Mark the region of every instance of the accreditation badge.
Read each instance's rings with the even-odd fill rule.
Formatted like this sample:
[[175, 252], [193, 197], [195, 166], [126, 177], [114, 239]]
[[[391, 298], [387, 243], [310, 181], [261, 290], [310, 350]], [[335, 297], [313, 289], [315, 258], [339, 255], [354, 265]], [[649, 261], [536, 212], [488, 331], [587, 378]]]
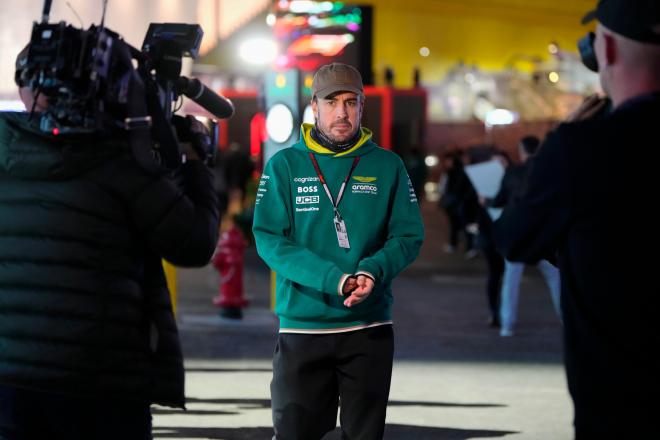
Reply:
[[336, 217], [334, 219], [334, 223], [338, 241], [338, 243], [341, 248], [350, 249], [350, 245], [346, 228], [344, 220]]

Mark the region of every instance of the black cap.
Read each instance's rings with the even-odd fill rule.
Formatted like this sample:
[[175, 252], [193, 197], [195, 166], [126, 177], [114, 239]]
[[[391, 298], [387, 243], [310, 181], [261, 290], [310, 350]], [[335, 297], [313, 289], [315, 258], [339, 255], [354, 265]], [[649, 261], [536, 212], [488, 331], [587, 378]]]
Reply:
[[596, 9], [586, 14], [582, 20], [583, 25], [595, 19], [611, 30], [625, 37], [641, 42], [655, 44], [660, 44], [660, 0], [600, 0]]

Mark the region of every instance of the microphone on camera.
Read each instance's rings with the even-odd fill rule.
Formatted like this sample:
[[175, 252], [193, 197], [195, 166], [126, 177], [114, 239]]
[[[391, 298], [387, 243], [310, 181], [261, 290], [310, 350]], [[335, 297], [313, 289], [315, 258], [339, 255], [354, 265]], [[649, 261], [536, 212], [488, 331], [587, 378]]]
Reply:
[[218, 118], [223, 119], [231, 117], [234, 113], [234, 107], [231, 101], [217, 94], [210, 90], [201, 82], [195, 78], [189, 78], [182, 76], [176, 81], [176, 87], [178, 91], [198, 104]]

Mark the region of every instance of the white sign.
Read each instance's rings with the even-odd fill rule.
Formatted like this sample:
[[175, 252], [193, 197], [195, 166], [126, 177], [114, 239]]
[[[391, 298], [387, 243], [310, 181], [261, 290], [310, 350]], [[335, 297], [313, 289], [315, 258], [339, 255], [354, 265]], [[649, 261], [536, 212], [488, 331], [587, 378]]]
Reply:
[[[496, 196], [500, 188], [502, 179], [504, 175], [505, 169], [499, 160], [492, 160], [491, 161], [465, 166], [465, 171], [473, 186], [478, 195], [487, 198], [492, 198]], [[494, 221], [501, 215], [503, 209], [497, 208], [488, 208], [488, 213]]]

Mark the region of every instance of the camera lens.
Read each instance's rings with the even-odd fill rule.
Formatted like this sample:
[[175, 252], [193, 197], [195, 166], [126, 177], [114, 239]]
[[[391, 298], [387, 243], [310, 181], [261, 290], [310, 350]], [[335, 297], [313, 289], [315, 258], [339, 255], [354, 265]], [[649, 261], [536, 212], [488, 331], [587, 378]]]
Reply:
[[579, 40], [578, 47], [580, 54], [582, 62], [588, 69], [594, 72], [598, 72], [599, 68], [597, 59], [594, 47], [595, 35], [593, 32], [589, 32], [586, 36]]

